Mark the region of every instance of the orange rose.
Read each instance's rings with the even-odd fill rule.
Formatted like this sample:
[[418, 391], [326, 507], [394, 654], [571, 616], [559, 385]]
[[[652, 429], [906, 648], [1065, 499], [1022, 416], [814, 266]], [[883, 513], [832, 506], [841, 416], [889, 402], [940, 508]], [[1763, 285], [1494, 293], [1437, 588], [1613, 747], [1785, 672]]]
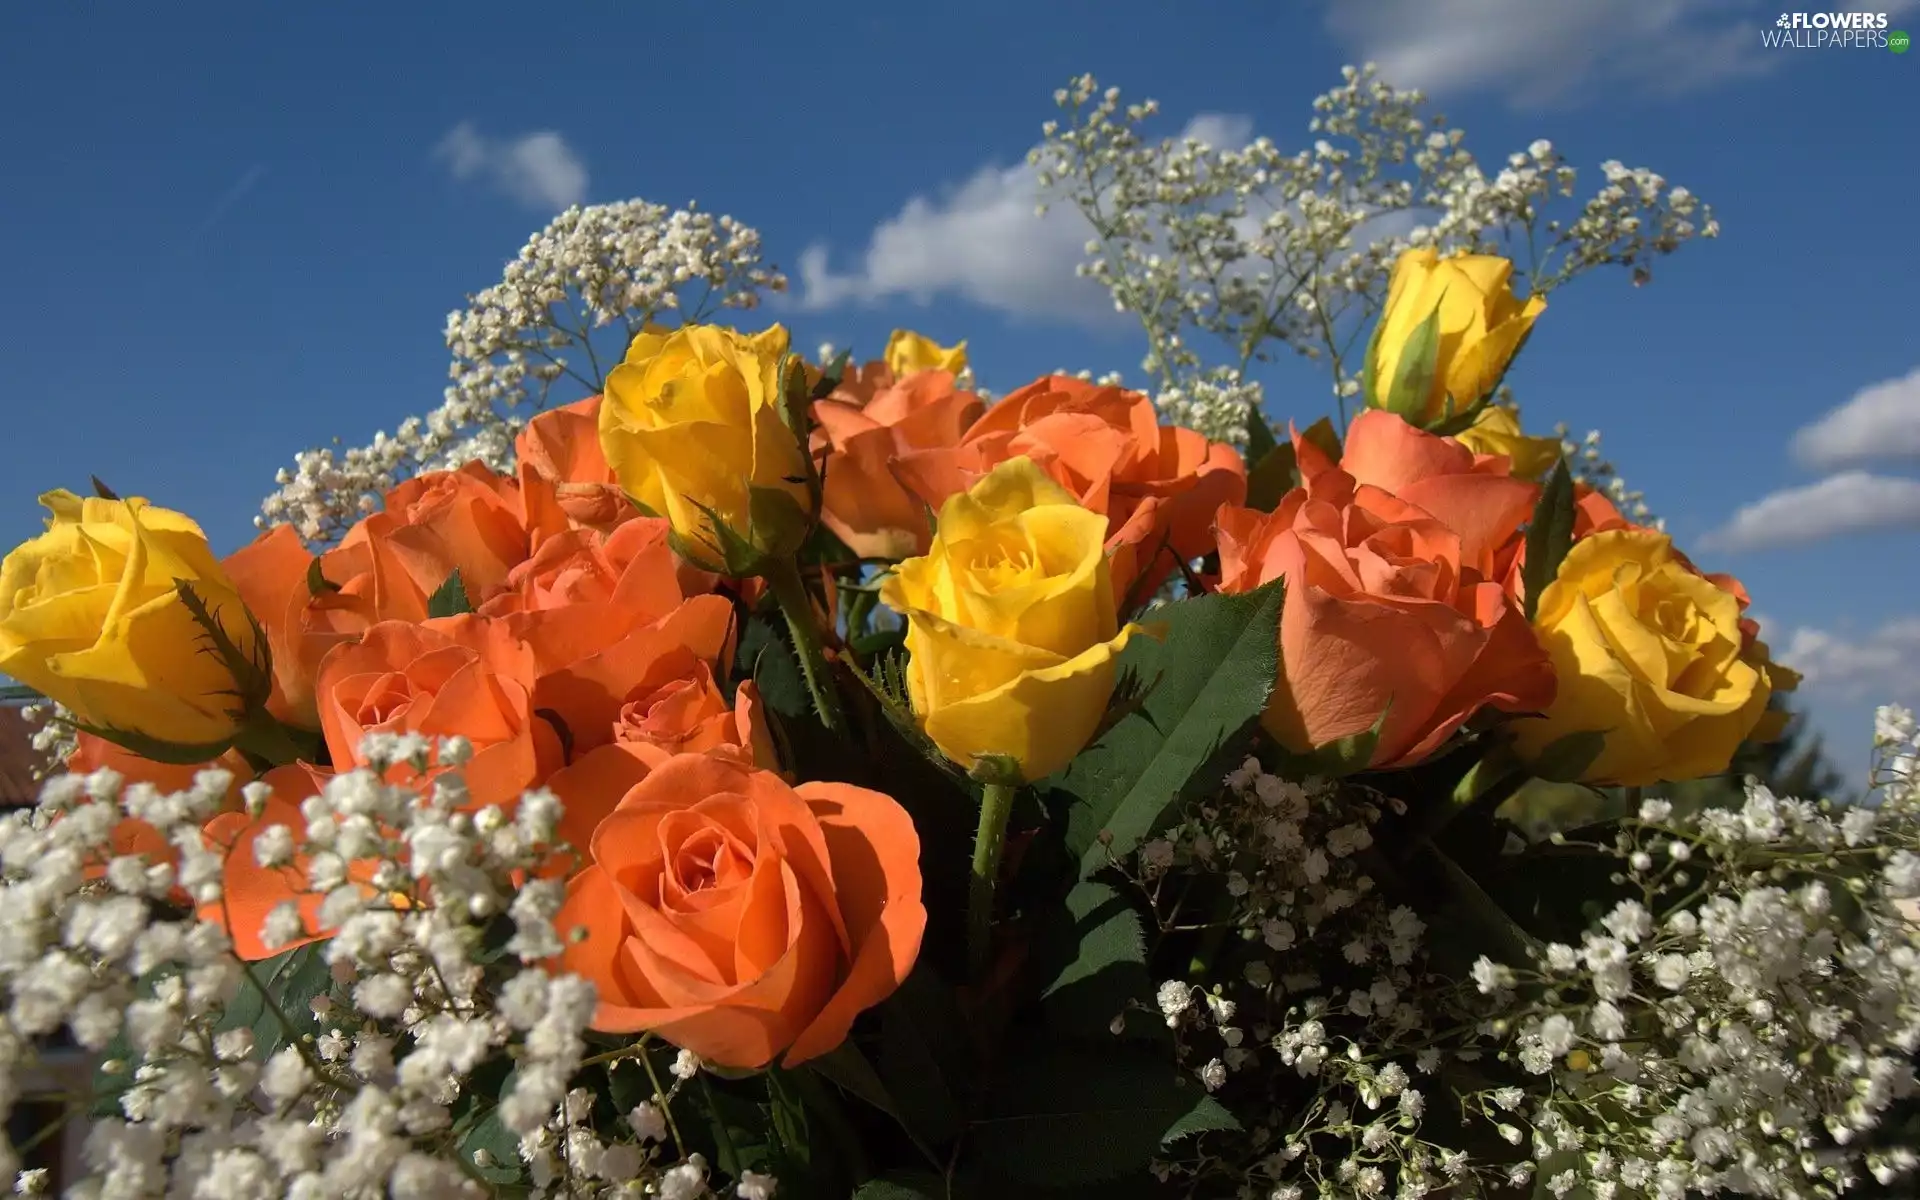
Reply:
[[1089, 509], [1107, 516], [1114, 587], [1121, 597], [1137, 597], [1159, 584], [1181, 561], [1200, 557], [1214, 548], [1211, 529], [1215, 512], [1224, 504], [1240, 504], [1246, 493], [1245, 467], [1237, 451], [1188, 429], [1161, 425], [1151, 401], [1143, 394], [1053, 375], [1026, 386], [993, 405], [956, 446], [922, 449], [900, 455], [897, 470], [903, 483], [934, 510], [1008, 458], [1029, 457]]
[[583, 529], [556, 536], [510, 576], [506, 590], [481, 607], [528, 647], [532, 657], [534, 706], [565, 728], [575, 756], [617, 739], [627, 708], [676, 683], [725, 661], [731, 649], [734, 610], [726, 597], [702, 593], [712, 577], [680, 561], [667, 544], [665, 521], [643, 517], [624, 523], [609, 535]]
[[405, 481], [386, 494], [384, 509], [397, 523], [389, 536], [395, 556], [424, 595], [432, 595], [455, 568], [460, 571], [465, 592], [476, 605], [503, 587], [510, 571], [528, 558], [532, 548], [525, 505], [519, 484], [474, 462], [456, 471], [427, 472]]
[[599, 444], [598, 425], [601, 396], [596, 396], [535, 416], [516, 438], [515, 449], [524, 488], [529, 472], [552, 486], [560, 509], [572, 525], [605, 531], [637, 515], [637, 511], [622, 492]]
[[615, 1034], [650, 1030], [716, 1064], [759, 1069], [780, 1056], [789, 1067], [832, 1051], [844, 1041], [855, 1018], [893, 992], [914, 966], [924, 929], [918, 838], [908, 813], [886, 795], [842, 784], [806, 783], [797, 788], [730, 757], [684, 754], [651, 771], [624, 795], [591, 837], [591, 864], [571, 881], [556, 927], [586, 931], [562, 955], [561, 966], [594, 981], [600, 993], [594, 1028]]
[[891, 469], [894, 458], [920, 450], [957, 446], [964, 432], [985, 413], [985, 405], [975, 393], [956, 389], [953, 374], [938, 370], [920, 371], [897, 383], [885, 365], [876, 363], [845, 380], [830, 396], [813, 404], [816, 427], [810, 446], [816, 458], [825, 457], [822, 520], [857, 556], [902, 559], [926, 552], [930, 536], [927, 506], [903, 487]]
[[714, 692], [711, 717], [689, 723], [657, 712], [649, 730], [639, 720], [619, 731], [623, 735], [578, 757], [547, 780], [544, 786], [562, 801], [563, 811], [557, 837], [584, 853], [599, 822], [611, 813], [622, 797], [648, 774], [684, 752], [732, 757], [748, 765], [778, 773], [779, 765], [761, 701], [753, 681], [742, 681], [730, 706]]
[[534, 652], [502, 623], [469, 614], [413, 624], [387, 621], [374, 625], [358, 642], [339, 645], [322, 662], [316, 687], [320, 722], [335, 771], [344, 771], [361, 764], [360, 743], [369, 732], [414, 733], [432, 740], [457, 734], [469, 740], [475, 753], [465, 772], [471, 792], [470, 807], [511, 803], [562, 764], [562, 746], [553, 727], [534, 713]]
[[[1554, 676], [1519, 607], [1489, 575], [1494, 553], [1531, 513], [1533, 486], [1476, 466], [1472, 454], [1453, 442], [1420, 432], [1390, 413], [1367, 412], [1354, 421], [1343, 462], [1336, 468], [1301, 438], [1294, 439], [1308, 482], [1287, 495], [1273, 514], [1226, 507], [1218, 516], [1223, 592], [1244, 592], [1279, 577], [1288, 580], [1279, 631], [1282, 670], [1263, 723], [1280, 743], [1300, 753], [1369, 729], [1387, 714], [1369, 765], [1396, 768], [1423, 760], [1484, 705], [1512, 712], [1542, 709], [1554, 695]], [[1399, 491], [1355, 478], [1361, 472], [1394, 480]]]
[[[306, 861], [298, 856], [284, 865], [263, 868], [256, 857], [255, 842], [272, 825], [287, 826], [297, 844], [306, 837], [301, 802], [320, 793], [327, 773], [303, 763], [274, 768], [261, 778], [272, 790], [257, 818], [244, 812], [224, 812], [207, 823], [202, 832], [207, 842], [223, 851], [222, 899], [199, 907], [200, 918], [226, 927], [237, 955], [245, 961], [259, 961], [327, 936], [319, 928], [318, 913], [325, 896], [309, 890]], [[299, 908], [309, 935], [281, 945], [268, 946], [261, 934], [269, 914], [283, 902], [293, 901]], [[349, 863], [348, 878], [364, 884], [372, 878], [372, 863]]]
[[609, 533], [584, 528], [566, 531], [545, 541], [528, 560], [510, 572], [504, 588], [475, 609], [482, 615], [503, 617], [585, 604], [609, 604], [624, 610], [639, 609], [657, 614], [678, 605], [686, 597], [711, 591], [716, 577], [678, 558], [668, 546], [669, 523], [659, 518], [634, 517]]
[[277, 525], [261, 533], [250, 543], [221, 562], [241, 599], [266, 634], [273, 667], [273, 691], [267, 705], [271, 714], [282, 721], [311, 728], [315, 722], [312, 673], [318, 659], [308, 661], [301, 653], [302, 619], [310, 597], [308, 572], [314, 558], [291, 525]]
[[[103, 768], [117, 772], [127, 784], [146, 783], [165, 795], [190, 790], [198, 773], [215, 767], [230, 772], [233, 778], [226, 802], [231, 807], [240, 807], [240, 787], [253, 778], [253, 772], [240, 752], [230, 750], [214, 761], [189, 765], [165, 764], [146, 759], [118, 745], [84, 732], [77, 733], [75, 747], [63, 766], [68, 773], [83, 776]], [[177, 861], [177, 851], [155, 828], [138, 818], [122, 817], [111, 833], [107, 851], [116, 856], [143, 856], [153, 863]], [[104, 876], [104, 866], [88, 869], [91, 877]]]

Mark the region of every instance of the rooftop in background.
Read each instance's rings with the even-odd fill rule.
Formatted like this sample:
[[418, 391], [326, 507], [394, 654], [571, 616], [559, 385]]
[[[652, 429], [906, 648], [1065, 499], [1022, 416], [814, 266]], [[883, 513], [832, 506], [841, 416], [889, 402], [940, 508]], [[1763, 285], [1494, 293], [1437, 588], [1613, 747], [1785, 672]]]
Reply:
[[39, 789], [33, 773], [37, 763], [37, 756], [32, 744], [33, 727], [24, 717], [20, 706], [0, 705], [0, 808], [22, 807], [34, 803]]

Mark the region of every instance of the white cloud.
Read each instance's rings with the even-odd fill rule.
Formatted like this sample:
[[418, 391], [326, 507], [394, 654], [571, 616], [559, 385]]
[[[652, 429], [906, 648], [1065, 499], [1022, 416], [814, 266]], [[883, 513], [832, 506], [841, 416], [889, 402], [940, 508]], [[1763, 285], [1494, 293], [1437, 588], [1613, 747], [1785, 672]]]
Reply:
[[[1110, 296], [1099, 284], [1076, 276], [1075, 267], [1084, 260], [1091, 227], [1069, 204], [1053, 204], [1043, 217], [1034, 212], [1041, 198], [1033, 170], [1025, 164], [1008, 168], [989, 165], [940, 197], [917, 196], [874, 229], [856, 266], [842, 274], [831, 269], [827, 247], [816, 242], [798, 257], [799, 304], [810, 311], [904, 296], [924, 304], [938, 295], [954, 295], [1016, 316], [1045, 317], [1093, 326], [1110, 325], [1115, 317]], [[1241, 115], [1203, 114], [1193, 119], [1182, 133], [1222, 147], [1242, 147], [1252, 138], [1252, 120]]]
[[1795, 433], [1791, 446], [1796, 459], [1809, 466], [1828, 470], [1882, 460], [1920, 459], [1920, 366], [1904, 376], [1875, 383], [1857, 392], [1851, 399]]
[[1861, 636], [1802, 627], [1773, 644], [1774, 658], [1803, 674], [1805, 687], [1839, 699], [1902, 703], [1920, 701], [1920, 615], [1896, 618]]
[[[1581, 0], [1562, 4], [1537, 0], [1373, 0], [1367, 3], [1330, 2], [1326, 23], [1330, 32], [1360, 57], [1379, 63], [1383, 77], [1395, 85], [1437, 92], [1497, 88], [1521, 105], [1557, 100], [1597, 83], [1625, 84], [1674, 94], [1774, 68], [1789, 52], [1762, 49], [1754, 5], [1740, 0]], [[1885, 8], [1904, 7], [1910, 0], [1883, 1]]]
[[533, 209], [559, 210], [580, 202], [586, 194], [588, 174], [583, 162], [558, 133], [546, 130], [508, 138], [494, 138], [481, 134], [471, 122], [462, 122], [451, 130], [434, 149], [433, 156], [458, 180], [482, 179], [517, 202]]
[[1879, 529], [1920, 527], [1920, 480], [1875, 475], [1860, 471], [1845, 471], [1809, 485], [1777, 491], [1739, 509], [1725, 525], [1703, 539], [1703, 547], [1728, 552], [1808, 543], [1843, 534]]

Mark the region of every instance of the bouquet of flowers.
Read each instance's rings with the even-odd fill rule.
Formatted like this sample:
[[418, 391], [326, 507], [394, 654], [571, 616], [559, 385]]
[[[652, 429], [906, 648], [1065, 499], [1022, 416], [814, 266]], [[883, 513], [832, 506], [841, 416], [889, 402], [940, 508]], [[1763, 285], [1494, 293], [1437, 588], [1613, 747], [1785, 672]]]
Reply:
[[[1554, 1196], [1833, 1195], [1864, 1170], [1890, 1180], [1915, 1158], [1868, 1136], [1911, 1086], [1920, 1030], [1920, 840], [1911, 716], [1883, 712], [1878, 806], [1841, 808], [1748, 787], [1739, 808], [1675, 811], [1658, 786], [1723, 772], [1743, 744], [1773, 736], [1792, 674], [1769, 658], [1737, 580], [1710, 574], [1576, 470], [1559, 438], [1528, 438], [1497, 388], [1546, 304], [1513, 292], [1506, 258], [1416, 245], [1399, 253], [1355, 380], [1358, 416], [1275, 429], [1243, 393], [1239, 435], [1169, 424], [1147, 394], [1060, 373], [987, 402], [960, 346], [897, 331], [878, 362], [795, 355], [784, 328], [637, 322], [595, 395], [461, 442], [456, 431], [503, 392], [553, 378], [494, 320], [449, 329], [470, 352], [441, 419], [347, 462], [307, 460], [333, 497], [221, 561], [190, 518], [138, 498], [49, 492], [49, 527], [0, 566], [0, 669], [52, 702], [74, 742], [37, 808], [0, 826], [0, 1108], [41, 1041], [63, 1034], [99, 1058], [94, 1086], [62, 1118], [92, 1121], [77, 1197], [537, 1197], [1423, 1196], [1543, 1191]], [[1529, 841], [1522, 809], [1537, 780], [1610, 791], [1617, 816]], [[692, 215], [659, 244], [708, 246], [722, 296], [750, 241]], [[616, 263], [573, 264], [596, 316], [629, 308]], [[424, 444], [456, 461], [360, 487]], [[563, 216], [552, 244], [634, 210]], [[532, 254], [508, 287], [545, 295]]]

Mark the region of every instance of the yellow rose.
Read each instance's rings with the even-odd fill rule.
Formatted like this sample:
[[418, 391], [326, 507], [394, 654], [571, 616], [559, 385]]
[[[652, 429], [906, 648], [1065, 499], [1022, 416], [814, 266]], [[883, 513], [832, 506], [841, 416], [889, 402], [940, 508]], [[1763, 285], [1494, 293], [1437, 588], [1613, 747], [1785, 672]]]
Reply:
[[897, 329], [891, 336], [884, 351], [884, 361], [897, 379], [922, 371], [939, 370], [958, 376], [966, 370], [968, 363], [966, 344], [964, 340], [951, 347], [944, 347], [915, 332]]
[[914, 707], [928, 737], [950, 758], [968, 768], [985, 755], [1017, 760], [1023, 780], [1032, 781], [1058, 771], [1084, 747], [1102, 721], [1116, 681], [1116, 658], [1135, 628], [1120, 628], [1104, 547], [1106, 518], [1083, 508], [1027, 458], [1013, 458], [997, 466], [970, 489], [945, 501], [928, 555], [903, 561], [882, 588], [882, 599], [907, 617], [908, 685]]
[[1560, 439], [1525, 436], [1522, 430], [1518, 409], [1503, 405], [1488, 405], [1470, 428], [1455, 435], [1457, 440], [1477, 454], [1506, 456], [1510, 461], [1510, 472], [1515, 477], [1536, 482], [1551, 471], [1563, 453]]
[[1761, 727], [1773, 688], [1787, 682], [1786, 673], [1769, 662], [1766, 646], [1743, 636], [1739, 599], [1699, 574], [1675, 550], [1666, 534], [1634, 528], [1592, 534], [1574, 544], [1539, 601], [1534, 627], [1557, 675], [1557, 695], [1544, 716], [1514, 722], [1518, 751], [1531, 760], [1558, 737], [1586, 730], [1605, 734], [1604, 749], [1582, 776], [1586, 782], [1635, 786], [1702, 777], [1725, 771], [1738, 747]]
[[748, 337], [729, 329], [700, 325], [669, 331], [651, 326], [633, 339], [623, 363], [608, 376], [598, 419], [599, 443], [620, 485], [630, 498], [668, 520], [688, 550], [711, 566], [732, 566], [715, 520], [759, 553], [789, 553], [804, 534], [810, 508], [809, 459], [785, 420], [782, 369], [788, 350], [788, 331], [778, 325]]
[[[1445, 418], [1450, 396], [1453, 414], [1461, 414], [1491, 392], [1547, 302], [1537, 295], [1522, 301], [1509, 290], [1512, 262], [1500, 256], [1457, 254], [1441, 260], [1432, 248], [1406, 250], [1395, 264], [1384, 309], [1369, 353], [1370, 383], [1368, 406], [1394, 410], [1416, 425], [1429, 426]], [[1429, 318], [1438, 315], [1431, 375], [1422, 375], [1418, 364], [1411, 365], [1407, 387], [1396, 395], [1396, 376], [1411, 344]]]
[[210, 652], [209, 636], [176, 589], [176, 580], [190, 584], [244, 660], [263, 659], [252, 620], [197, 524], [181, 514], [148, 505], [144, 499], [106, 500], [53, 490], [39, 499], [52, 513], [46, 532], [14, 549], [0, 564], [0, 671], [67, 707], [85, 725], [186, 745], [220, 744], [238, 732], [246, 690], [222, 655]]

